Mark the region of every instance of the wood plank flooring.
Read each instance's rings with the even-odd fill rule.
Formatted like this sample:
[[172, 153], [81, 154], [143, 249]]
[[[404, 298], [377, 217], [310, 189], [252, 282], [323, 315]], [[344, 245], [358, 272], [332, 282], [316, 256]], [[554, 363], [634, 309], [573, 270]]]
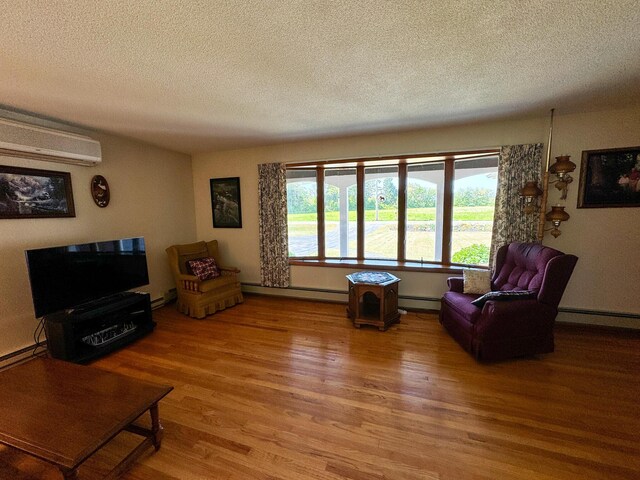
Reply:
[[[640, 379], [640, 335], [558, 326], [555, 353], [494, 364], [478, 364], [443, 331], [435, 314], [408, 314], [386, 332], [366, 327], [355, 329], [347, 319], [344, 305], [254, 296], [247, 296], [245, 303], [199, 321], [178, 314], [171, 306], [153, 312], [158, 325], [154, 333], [130, 346], [93, 363], [95, 367], [172, 385], [176, 388], [160, 404], [160, 418], [166, 430], [161, 451], [147, 454], [122, 478], [126, 480], [225, 479], [341, 480], [496, 479], [640, 479]], [[13, 480], [60, 479], [59, 473], [47, 465], [0, 446], [0, 478]], [[135, 437], [121, 434], [79, 469], [80, 479], [98, 479], [134, 445]]]

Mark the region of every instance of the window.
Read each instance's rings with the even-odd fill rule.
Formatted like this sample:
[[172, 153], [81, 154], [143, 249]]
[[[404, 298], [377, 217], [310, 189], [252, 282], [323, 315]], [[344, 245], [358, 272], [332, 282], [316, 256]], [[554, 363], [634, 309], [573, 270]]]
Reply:
[[314, 165], [304, 164], [289, 164], [287, 173], [288, 223], [290, 258], [305, 261], [330, 261], [353, 260], [390, 265], [392, 261], [400, 266], [417, 267], [428, 265], [488, 265], [497, 179], [498, 152], [489, 150], [481, 152], [363, 159]]
[[325, 254], [327, 258], [340, 258], [355, 257], [357, 253], [357, 224], [356, 201], [356, 168], [351, 168], [324, 169], [324, 185], [325, 191], [324, 200], [325, 210]]
[[494, 158], [486, 159], [459, 160], [454, 163], [455, 171], [453, 198], [453, 211], [451, 241], [452, 263], [488, 265], [497, 185], [497, 165]]
[[371, 167], [365, 168], [364, 193], [365, 201], [364, 232], [365, 230], [364, 240], [365, 258], [397, 260], [398, 246], [398, 166], [390, 167]]
[[287, 197], [289, 253], [290, 257], [318, 256], [318, 225], [317, 172], [313, 170], [287, 171]]
[[410, 165], [407, 169], [407, 214], [406, 237], [406, 259], [421, 262], [440, 262], [442, 258], [442, 241], [444, 185], [444, 161]]

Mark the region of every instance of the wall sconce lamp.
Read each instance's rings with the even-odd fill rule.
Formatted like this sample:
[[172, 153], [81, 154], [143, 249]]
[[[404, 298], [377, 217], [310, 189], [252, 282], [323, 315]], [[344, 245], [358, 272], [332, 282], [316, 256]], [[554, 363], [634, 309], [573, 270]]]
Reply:
[[[550, 231], [551, 235], [555, 238], [561, 235], [560, 227], [561, 223], [569, 220], [570, 215], [564, 211], [565, 207], [561, 205], [552, 206], [550, 211], [545, 213], [549, 188], [549, 174], [556, 175], [557, 179], [554, 183], [557, 189], [561, 191], [561, 199], [566, 199], [568, 186], [573, 180], [569, 173], [575, 171], [576, 165], [570, 159], [570, 155], [563, 155], [556, 157], [556, 163], [550, 166], [554, 113], [554, 109], [551, 109], [550, 114], [549, 137], [546, 156], [546, 165], [543, 170], [542, 191], [542, 197], [540, 201], [538, 229], [538, 240], [542, 242], [545, 232]], [[525, 196], [525, 190], [531, 184], [532, 187], [537, 188], [536, 182], [527, 182], [525, 186], [521, 191], [521, 196]], [[549, 229], [544, 229], [546, 221], [551, 222], [553, 228]], [[531, 209], [535, 210], [533, 204], [535, 196], [529, 203]], [[527, 201], [525, 197], [525, 210], [526, 214], [530, 211], [527, 207]], [[526, 191], [533, 195], [533, 188]]]
[[532, 181], [527, 181], [524, 186], [520, 191], [520, 196], [523, 197], [525, 206], [524, 205], [524, 210], [525, 214], [530, 214], [536, 211], [538, 207], [538, 198], [544, 193], [538, 186], [536, 182]]
[[553, 227], [550, 232], [556, 239], [561, 233], [559, 227], [562, 222], [567, 221], [570, 217], [570, 215], [564, 211], [565, 206], [557, 205], [551, 207], [551, 211], [547, 212], [545, 216], [546, 220], [552, 223]]
[[556, 163], [555, 163], [549, 167], [549, 172], [556, 175], [558, 179], [555, 183], [555, 187], [562, 192], [561, 196], [560, 198], [564, 200], [567, 196], [567, 192], [568, 184], [572, 182], [573, 178], [568, 174], [576, 169], [576, 164], [570, 161], [570, 156], [566, 155], [556, 157]]

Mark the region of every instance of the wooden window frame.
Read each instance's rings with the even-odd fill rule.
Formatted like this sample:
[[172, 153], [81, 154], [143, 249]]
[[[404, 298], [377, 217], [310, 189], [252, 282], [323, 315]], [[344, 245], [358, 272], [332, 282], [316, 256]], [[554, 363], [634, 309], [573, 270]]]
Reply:
[[[497, 156], [499, 152], [498, 148], [472, 151], [431, 154], [419, 154], [381, 157], [370, 157], [351, 159], [326, 160], [309, 163], [288, 163], [287, 169], [295, 170], [300, 169], [310, 170], [315, 169], [316, 173], [317, 201], [317, 228], [318, 256], [306, 257], [290, 257], [289, 264], [294, 265], [339, 267], [352, 266], [360, 266], [368, 268], [416, 271], [451, 272], [459, 272], [464, 265], [451, 264], [451, 250], [453, 211], [453, 190], [456, 161]], [[440, 253], [441, 261], [418, 261], [406, 261], [407, 191], [408, 165], [440, 162], [444, 164], [444, 189], [442, 249]], [[365, 198], [364, 193], [365, 167], [378, 167], [397, 165], [398, 169], [398, 225], [397, 256], [396, 260], [382, 259], [365, 259]], [[356, 181], [357, 253], [355, 258], [326, 258], [325, 201], [325, 171], [330, 168], [348, 168], [356, 170]]]

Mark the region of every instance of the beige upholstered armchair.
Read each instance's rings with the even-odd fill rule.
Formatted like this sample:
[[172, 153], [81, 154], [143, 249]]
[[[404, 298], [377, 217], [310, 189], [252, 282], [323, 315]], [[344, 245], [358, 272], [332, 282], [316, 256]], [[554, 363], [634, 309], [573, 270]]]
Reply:
[[[199, 242], [191, 244], [175, 245], [166, 249], [174, 278], [176, 283], [177, 297], [177, 307], [180, 312], [195, 318], [201, 318], [244, 301], [237, 275], [240, 271], [234, 267], [224, 266], [220, 259], [217, 239], [209, 242]], [[187, 262], [205, 257], [213, 257], [221, 272], [219, 277], [202, 281], [196, 276], [189, 273]]]

